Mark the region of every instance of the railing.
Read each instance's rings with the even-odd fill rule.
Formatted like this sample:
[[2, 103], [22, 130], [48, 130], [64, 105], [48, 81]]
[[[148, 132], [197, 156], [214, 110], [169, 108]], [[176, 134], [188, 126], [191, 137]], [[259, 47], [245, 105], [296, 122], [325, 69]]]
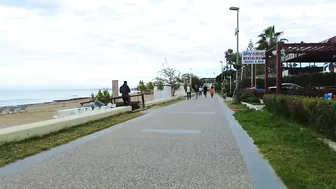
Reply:
[[[129, 98], [129, 103], [130, 105], [132, 101], [132, 97], [134, 101], [134, 98], [140, 99], [138, 98], [141, 97], [141, 100], [143, 108], [145, 108], [145, 95], [146, 93], [141, 93], [142, 94], [138, 94], [130, 95]], [[116, 104], [114, 103], [122, 102], [122, 98], [124, 97], [121, 96], [117, 96], [119, 97], [112, 97], [110, 100], [110, 102]], [[96, 101], [92, 99], [93, 100], [91, 100], [80, 102], [80, 104], [82, 107], [85, 103], [86, 104]], [[151, 93], [147, 93], [148, 94], [149, 94]]]

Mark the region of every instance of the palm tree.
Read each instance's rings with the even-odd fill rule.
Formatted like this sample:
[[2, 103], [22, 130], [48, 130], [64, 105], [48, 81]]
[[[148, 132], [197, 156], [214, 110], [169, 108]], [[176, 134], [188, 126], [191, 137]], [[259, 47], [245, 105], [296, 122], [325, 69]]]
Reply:
[[273, 25], [274, 26], [270, 26], [265, 29], [264, 29], [263, 33], [259, 34], [258, 37], [260, 38], [258, 42], [257, 43], [258, 45], [257, 50], [267, 50], [275, 46], [277, 45], [275, 44], [279, 42], [284, 43], [288, 41], [288, 40], [284, 38], [281, 38], [281, 37], [283, 34], [283, 32], [276, 32], [275, 30], [275, 26]]
[[[264, 29], [263, 33], [262, 33], [258, 35], [259, 39], [259, 40], [256, 44], [258, 45], [256, 49], [259, 50], [268, 50], [274, 47], [275, 47], [278, 42], [283, 43], [287, 42], [289, 40], [280, 37], [283, 35], [283, 32], [276, 32], [275, 30], [275, 26], [273, 25], [274, 26], [270, 26], [265, 29]], [[273, 72], [274, 73], [276, 68], [275, 61], [275, 57], [272, 53], [272, 55], [270, 67], [271, 72]], [[256, 70], [261, 70], [259, 69], [258, 69]]]

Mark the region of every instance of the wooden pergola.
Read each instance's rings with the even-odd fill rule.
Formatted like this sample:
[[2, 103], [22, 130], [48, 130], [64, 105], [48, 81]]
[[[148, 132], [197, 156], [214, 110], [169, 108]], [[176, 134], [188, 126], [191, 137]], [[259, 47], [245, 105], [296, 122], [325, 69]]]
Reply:
[[[285, 62], [326, 62], [324, 63], [331, 62], [336, 62], [336, 36], [332, 37], [319, 43], [277, 43], [276, 46], [266, 51], [265, 56], [265, 78], [264, 82], [265, 90], [265, 94], [267, 93], [268, 87], [267, 88], [268, 80], [269, 64], [272, 53], [276, 54], [276, 87], [277, 85], [276, 92], [277, 94], [281, 94], [282, 82], [282, 63]], [[286, 55], [285, 60], [281, 60], [281, 56]]]

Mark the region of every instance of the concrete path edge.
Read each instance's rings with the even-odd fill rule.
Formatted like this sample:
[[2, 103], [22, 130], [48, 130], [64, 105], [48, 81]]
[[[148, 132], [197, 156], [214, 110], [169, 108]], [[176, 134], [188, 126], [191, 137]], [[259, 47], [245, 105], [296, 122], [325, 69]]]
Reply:
[[267, 159], [266, 159], [259, 153], [258, 149], [253, 140], [247, 133], [233, 116], [234, 112], [224, 103], [222, 98], [218, 98], [222, 108], [232, 132], [233, 136], [234, 136], [238, 146], [241, 154], [248, 169], [248, 171], [254, 183], [255, 183], [256, 189], [283, 189], [287, 188], [280, 179], [274, 171]]

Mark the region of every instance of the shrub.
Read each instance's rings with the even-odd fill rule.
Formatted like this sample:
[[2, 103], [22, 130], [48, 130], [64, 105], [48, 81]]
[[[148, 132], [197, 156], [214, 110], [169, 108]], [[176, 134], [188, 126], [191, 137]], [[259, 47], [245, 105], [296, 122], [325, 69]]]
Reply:
[[132, 110], [140, 109], [140, 101], [131, 101]]
[[266, 109], [274, 114], [286, 117], [294, 121], [296, 121], [308, 126], [315, 130], [315, 131], [328, 137], [336, 140], [336, 100], [327, 100], [316, 98], [299, 97], [295, 96], [277, 95], [265, 95], [263, 99]]
[[96, 96], [96, 99], [100, 101], [102, 101], [103, 97], [103, 94], [101, 90], [98, 90], [98, 92]]
[[[103, 102], [105, 104], [107, 104], [111, 102], [111, 96], [108, 90], [106, 89], [103, 91], [99, 90], [95, 98], [96, 98], [96, 100]], [[93, 93], [91, 96], [92, 97], [94, 97]]]
[[260, 103], [260, 100], [256, 97], [255, 92], [256, 91], [250, 90], [246, 90], [242, 92], [240, 96], [240, 100], [244, 102], [251, 103]]
[[253, 96], [255, 97], [248, 97], [246, 102], [249, 103], [260, 103], [260, 101], [257, 97]]
[[103, 96], [102, 101], [103, 103], [107, 104], [111, 102], [111, 96], [108, 90], [106, 88], [103, 92]]
[[[140, 101], [131, 101], [132, 110], [140, 109], [140, 103], [141, 105]], [[117, 102], [115, 103], [117, 108], [118, 107], [124, 106], [124, 103], [122, 102]]]

